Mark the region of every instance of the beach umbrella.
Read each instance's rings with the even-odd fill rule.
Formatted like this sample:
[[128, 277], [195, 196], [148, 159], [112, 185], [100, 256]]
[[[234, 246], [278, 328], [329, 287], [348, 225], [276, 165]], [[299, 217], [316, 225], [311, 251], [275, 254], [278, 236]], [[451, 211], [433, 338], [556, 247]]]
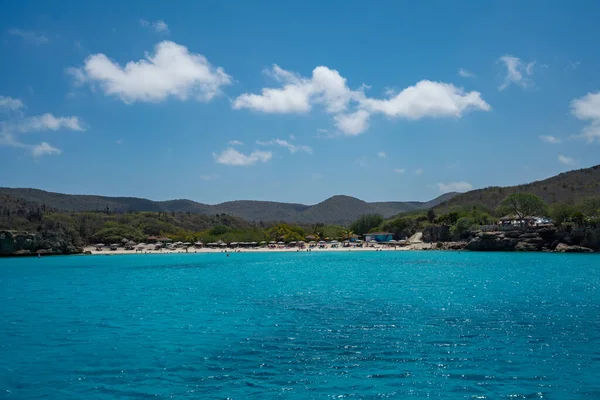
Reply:
[[296, 244], [296, 241], [292, 241], [290, 242], [288, 243], [290, 244]]
[[338, 243], [338, 241], [336, 240], [332, 240], [331, 243]]
[[277, 244], [281, 245], [286, 243], [279, 241], [281, 242], [277, 242]]
[[269, 244], [276, 244], [276, 242], [274, 241], [270, 241]]
[[103, 247], [106, 245], [102, 243], [99, 243], [94, 246], [99, 247]]
[[124, 237], [121, 241], [121, 243], [125, 244], [129, 242], [129, 240], [125, 238]]
[[196, 246], [201, 246], [204, 244], [200, 241], [196, 242], [193, 244]]

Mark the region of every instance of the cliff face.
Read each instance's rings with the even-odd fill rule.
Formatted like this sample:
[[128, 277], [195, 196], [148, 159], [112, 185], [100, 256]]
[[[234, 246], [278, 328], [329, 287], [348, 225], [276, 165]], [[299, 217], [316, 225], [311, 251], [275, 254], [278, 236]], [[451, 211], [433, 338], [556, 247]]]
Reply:
[[476, 251], [544, 251], [577, 252], [600, 250], [600, 229], [587, 229], [578, 231], [568, 232], [554, 228], [531, 228], [525, 230], [498, 232], [486, 232], [478, 231], [473, 233], [473, 238], [466, 244], [466, 249]]
[[47, 232], [32, 234], [26, 232], [6, 231], [0, 231], [0, 256], [26, 255], [31, 254], [74, 254], [81, 253], [84, 249], [77, 243], [73, 243], [69, 237], [62, 232]]

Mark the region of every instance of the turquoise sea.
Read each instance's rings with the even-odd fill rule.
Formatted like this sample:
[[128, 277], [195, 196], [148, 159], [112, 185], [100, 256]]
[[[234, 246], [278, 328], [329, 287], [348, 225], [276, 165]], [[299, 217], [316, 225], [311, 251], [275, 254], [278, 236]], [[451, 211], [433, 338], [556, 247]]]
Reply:
[[0, 399], [144, 399], [148, 398], [201, 399], [365, 399], [388, 398], [485, 399], [600, 399], [600, 255], [588, 255], [443, 252], [366, 252], [263, 254], [265, 253], [162, 255], [84, 256], [0, 259]]

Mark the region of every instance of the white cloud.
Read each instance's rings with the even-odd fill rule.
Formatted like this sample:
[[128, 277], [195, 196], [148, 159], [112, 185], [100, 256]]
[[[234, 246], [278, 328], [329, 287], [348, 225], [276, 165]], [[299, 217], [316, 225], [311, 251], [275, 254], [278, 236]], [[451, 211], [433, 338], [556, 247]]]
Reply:
[[581, 61], [569, 61], [566, 68], [564, 69], [568, 69], [573, 70], [577, 69], [580, 64], [581, 64]]
[[393, 171], [394, 173], [399, 174], [403, 174], [405, 173], [405, 169], [403, 168], [394, 168]]
[[562, 140], [561, 139], [551, 135], [541, 135], [540, 138], [543, 141], [550, 144], [558, 144], [562, 142]]
[[283, 147], [288, 149], [291, 154], [293, 154], [299, 151], [309, 153], [307, 154], [312, 154], [313, 152], [312, 148], [306, 145], [296, 145], [285, 140], [279, 139], [273, 139], [267, 142], [261, 141], [257, 141], [256, 143], [262, 146], [278, 146]]
[[17, 29], [9, 29], [8, 33], [13, 36], [17, 36], [22, 38], [26, 42], [32, 44], [39, 45], [47, 43], [49, 39], [45, 35], [36, 33], [37, 32], [32, 31]]
[[23, 108], [24, 105], [22, 101], [8, 96], [0, 96], [0, 110], [4, 109], [7, 110], [12, 111], [16, 111], [22, 108]]
[[[19, 135], [32, 132], [49, 131], [57, 131], [61, 129], [80, 131], [85, 130], [82, 121], [77, 117], [57, 117], [49, 113], [37, 116], [26, 117], [18, 113], [15, 118], [8, 121], [0, 121], [0, 146], [4, 146], [28, 149], [33, 156], [37, 157], [48, 154], [60, 154], [61, 150], [54, 147], [46, 142], [42, 142], [36, 145], [25, 143], [20, 140]], [[23, 108], [24, 104], [19, 100], [0, 96], [1, 105], [6, 108], [16, 110]]]
[[153, 22], [152, 26], [156, 32], [160, 33], [164, 33], [166, 34], [170, 33], [170, 31], [167, 24], [163, 21], [162, 20], [158, 20], [158, 21]]
[[231, 166], [248, 166], [253, 165], [260, 162], [264, 163], [268, 161], [272, 158], [272, 152], [255, 151], [247, 155], [240, 152], [233, 148], [228, 148], [220, 154], [213, 153], [213, 157], [215, 158], [216, 162], [224, 165]]
[[97, 84], [106, 95], [115, 95], [128, 104], [138, 101], [145, 102], [160, 102], [172, 96], [182, 100], [186, 100], [191, 97], [201, 101], [209, 101], [221, 92], [222, 86], [231, 84], [232, 78], [220, 67], [214, 68], [202, 54], [190, 53], [186, 47], [170, 41], [162, 41], [156, 45], [154, 54], [146, 54], [145, 58], [138, 61], [130, 61], [123, 67], [112, 61], [104, 54], [95, 54], [88, 57], [80, 69], [72, 68], [66, 70], [74, 77], [75, 83], [80, 84], [84, 83]]
[[414, 171], [416, 175], [422, 175], [424, 172], [424, 170], [420, 168], [419, 168]]
[[38, 157], [45, 155], [58, 155], [62, 153], [61, 149], [56, 148], [45, 142], [41, 142], [41, 143], [32, 147], [31, 148], [31, 152], [33, 156], [37, 158]]
[[162, 20], [158, 20], [153, 22], [150, 22], [144, 19], [140, 19], [139, 22], [142, 27], [147, 27], [151, 28], [158, 33], [165, 34], [171, 33], [170, 32], [170, 31], [167, 24]]
[[21, 132], [47, 131], [46, 130], [56, 131], [62, 128], [77, 131], [85, 131], [82, 123], [78, 117], [56, 117], [49, 113], [38, 116], [29, 117], [18, 123], [16, 129]]
[[505, 55], [498, 60], [505, 65], [507, 72], [503, 83], [497, 88], [501, 91], [507, 88], [511, 83], [525, 88], [533, 86], [533, 82], [529, 77], [533, 75], [533, 69], [535, 62], [524, 63], [521, 59], [510, 55]]
[[570, 105], [571, 107], [571, 113], [577, 118], [581, 120], [588, 121], [588, 125], [584, 127], [581, 134], [575, 136], [577, 137], [585, 139], [590, 143], [596, 141], [600, 142], [600, 91], [595, 93], [589, 93], [583, 97], [572, 100]]
[[362, 156], [355, 160], [355, 163], [359, 165], [360, 167], [364, 167], [368, 166], [367, 158], [366, 156]]
[[236, 146], [242, 146], [244, 143], [242, 141], [236, 140], [231, 140], [230, 142], [229, 140], [229, 145]]
[[427, 117], [461, 117], [464, 112], [475, 110], [489, 111], [492, 107], [482, 99], [480, 93], [474, 91], [465, 93], [463, 89], [458, 88], [451, 84], [423, 80], [414, 85], [403, 90], [395, 96], [385, 100], [365, 99], [361, 102], [363, 106], [372, 112], [379, 112], [389, 117], [402, 118], [415, 120]]
[[369, 87], [363, 85], [356, 90], [349, 89], [345, 78], [337, 71], [324, 66], [319, 66], [314, 69], [310, 78], [303, 77], [296, 73], [284, 70], [275, 64], [267, 74], [283, 86], [277, 88], [263, 88], [260, 94], [243, 93], [233, 101], [233, 109], [248, 109], [268, 113], [308, 113], [315, 105], [322, 105], [326, 113], [333, 114], [336, 127], [342, 132], [348, 135], [358, 135], [367, 129], [370, 115], [378, 113], [394, 118], [417, 119], [428, 117], [460, 117], [466, 112], [474, 110], [490, 111], [491, 107], [481, 97], [479, 92], [467, 92], [450, 84], [423, 80], [397, 93], [388, 91], [390, 97], [382, 99], [370, 98], [365, 95], [364, 90]]
[[559, 154], [558, 157], [557, 156], [559, 162], [565, 165], [574, 165], [576, 162], [576, 160], [572, 158]]
[[200, 179], [204, 181], [208, 181], [215, 180], [219, 178], [219, 175], [217, 174], [211, 173], [213, 174], [208, 174], [200, 175]]
[[353, 113], [347, 114], [341, 114], [334, 116], [335, 124], [337, 128], [345, 134], [353, 136], [358, 135], [364, 132], [369, 127], [368, 121], [370, 114], [365, 110], [361, 109]]
[[381, 151], [377, 153], [377, 157], [382, 158], [386, 158], [386, 153], [382, 151]]
[[316, 138], [327, 139], [332, 139], [340, 136], [340, 133], [336, 132], [330, 132], [329, 130], [325, 129], [317, 129], [317, 133], [315, 136]]
[[463, 192], [468, 191], [473, 189], [473, 187], [470, 183], [463, 181], [458, 181], [460, 182], [438, 183], [437, 182], [437, 186], [439, 190], [443, 193], [454, 192]]
[[459, 68], [458, 73], [461, 77], [468, 78], [474, 78], [476, 75], [469, 71], [463, 68]]

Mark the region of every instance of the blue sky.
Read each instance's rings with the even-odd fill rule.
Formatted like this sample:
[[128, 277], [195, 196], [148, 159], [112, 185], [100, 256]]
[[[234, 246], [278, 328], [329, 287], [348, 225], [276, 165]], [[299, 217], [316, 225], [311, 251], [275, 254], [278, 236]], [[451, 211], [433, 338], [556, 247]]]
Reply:
[[0, 45], [3, 53], [0, 76], [0, 186], [31, 187], [60, 192], [147, 197], [155, 200], [185, 198], [208, 203], [244, 199], [315, 203], [335, 194], [347, 194], [369, 201], [429, 200], [446, 191], [524, 183], [600, 162], [600, 52], [599, 3], [542, 1], [454, 2], [355, 1], [255, 2], [220, 1], [167, 3], [151, 2], [9, 1], [0, 6]]

